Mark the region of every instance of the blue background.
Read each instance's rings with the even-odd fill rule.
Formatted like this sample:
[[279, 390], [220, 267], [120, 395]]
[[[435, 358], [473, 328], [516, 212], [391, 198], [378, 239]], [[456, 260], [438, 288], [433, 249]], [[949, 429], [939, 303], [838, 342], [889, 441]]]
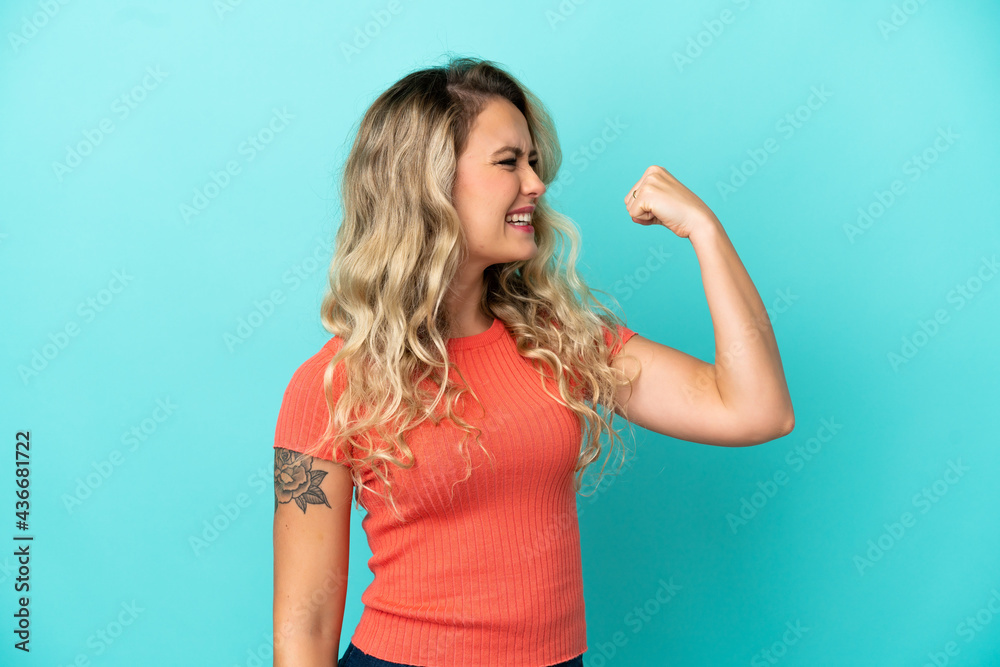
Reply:
[[[580, 505], [589, 649], [586, 665], [765, 665], [837, 665], [957, 665], [1000, 664], [999, 438], [996, 429], [1000, 281], [997, 277], [1000, 131], [1000, 8], [995, 2], [579, 2], [437, 3], [75, 2], [4, 2], [0, 59], [0, 270], [2, 274], [2, 422], [0, 592], [3, 665], [270, 665], [273, 431], [282, 393], [295, 368], [329, 339], [317, 316], [339, 211], [336, 182], [355, 124], [377, 94], [412, 69], [441, 63], [446, 52], [496, 59], [539, 95], [555, 116], [566, 161], [548, 196], [582, 228], [586, 280], [617, 298], [631, 328], [649, 338], [712, 362], [715, 343], [696, 256], [686, 239], [631, 222], [621, 200], [651, 163], [665, 167], [704, 200], [722, 221], [771, 314], [797, 416], [793, 433], [760, 446], [730, 449], [677, 441], [636, 427], [636, 464]], [[31, 655], [12, 649], [16, 600], [14, 534], [31, 533]], [[360, 511], [355, 513], [342, 653], [360, 616], [360, 594], [371, 579]], [[32, 431], [30, 530], [14, 529], [14, 433]], [[661, 580], [676, 586], [668, 602], [656, 600]]]

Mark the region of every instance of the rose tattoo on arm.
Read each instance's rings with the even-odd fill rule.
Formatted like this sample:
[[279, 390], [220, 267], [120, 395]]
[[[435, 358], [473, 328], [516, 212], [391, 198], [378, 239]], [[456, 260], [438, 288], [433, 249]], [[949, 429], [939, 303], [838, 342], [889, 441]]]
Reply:
[[308, 504], [323, 504], [330, 507], [325, 494], [319, 485], [327, 474], [326, 471], [312, 469], [313, 457], [280, 447], [275, 447], [274, 477], [275, 493], [275, 513], [280, 503], [295, 502], [304, 513]]

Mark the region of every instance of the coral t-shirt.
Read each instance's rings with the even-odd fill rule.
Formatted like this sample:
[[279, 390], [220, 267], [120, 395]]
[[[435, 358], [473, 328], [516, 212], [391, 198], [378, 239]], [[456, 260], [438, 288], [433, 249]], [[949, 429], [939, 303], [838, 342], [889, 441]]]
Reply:
[[[368, 564], [375, 577], [361, 596], [364, 609], [351, 641], [365, 653], [390, 662], [430, 666], [461, 665], [467, 667], [544, 667], [584, 654], [587, 648], [580, 543], [572, 473], [582, 446], [582, 423], [575, 413], [559, 404], [542, 390], [541, 377], [530, 361], [517, 352], [514, 339], [499, 318], [484, 333], [447, 340], [449, 358], [480, 397], [487, 415], [468, 394], [459, 401], [460, 416], [482, 430], [481, 442], [494, 457], [493, 466], [471, 435], [465, 446], [474, 468], [466, 481], [466, 460], [456, 447], [465, 433], [448, 419], [435, 426], [429, 419], [405, 435], [417, 462], [408, 470], [392, 466], [393, 498], [407, 521], [399, 524], [381, 497], [362, 491], [359, 501], [366, 510], [362, 523], [372, 555]], [[322, 435], [328, 420], [322, 374], [343, 341], [336, 335], [296, 370], [284, 394], [277, 422], [274, 446], [302, 452]], [[364, 471], [365, 484], [385, 494], [385, 488], [370, 468]], [[343, 373], [334, 375], [334, 397], [343, 389]], [[636, 332], [619, 325], [622, 345]], [[550, 392], [558, 396], [556, 384], [546, 378]], [[319, 458], [331, 459], [329, 445]]]

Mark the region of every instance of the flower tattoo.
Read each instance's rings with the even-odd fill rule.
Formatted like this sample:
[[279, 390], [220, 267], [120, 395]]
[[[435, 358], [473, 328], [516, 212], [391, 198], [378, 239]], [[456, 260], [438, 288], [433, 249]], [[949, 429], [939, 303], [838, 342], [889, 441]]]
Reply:
[[328, 472], [320, 470], [312, 470], [313, 457], [301, 454], [278, 446], [275, 450], [274, 480], [275, 488], [275, 513], [279, 504], [294, 501], [305, 514], [307, 504], [323, 504], [330, 507], [324, 492], [319, 486]]

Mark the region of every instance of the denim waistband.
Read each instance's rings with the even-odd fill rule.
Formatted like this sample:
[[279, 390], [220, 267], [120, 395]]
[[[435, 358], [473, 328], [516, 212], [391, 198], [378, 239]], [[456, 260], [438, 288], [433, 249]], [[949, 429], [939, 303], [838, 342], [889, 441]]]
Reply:
[[[337, 667], [425, 667], [423, 666], [392, 662], [380, 659], [367, 654], [350, 642], [347, 647], [343, 655], [337, 663]], [[583, 667], [583, 657], [581, 655], [576, 657], [549, 667]]]

